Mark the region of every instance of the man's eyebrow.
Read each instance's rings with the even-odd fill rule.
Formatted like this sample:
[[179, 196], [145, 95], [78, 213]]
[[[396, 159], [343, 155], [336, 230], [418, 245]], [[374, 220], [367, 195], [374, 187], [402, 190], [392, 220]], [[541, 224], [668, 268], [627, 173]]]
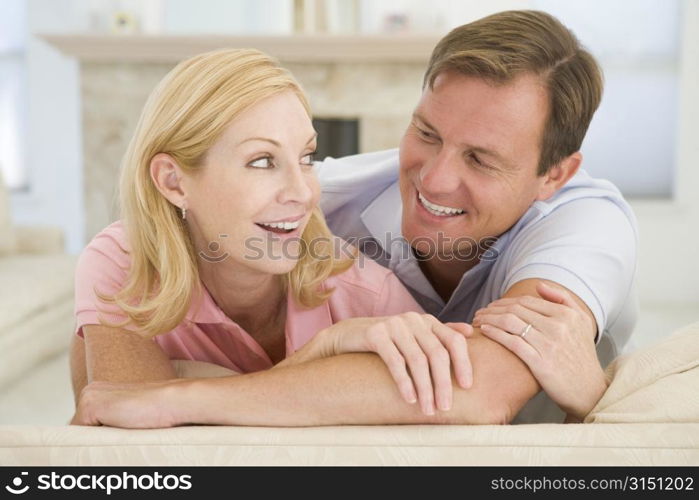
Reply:
[[[505, 167], [509, 166], [508, 161], [498, 152], [494, 149], [486, 147], [479, 146], [475, 146], [468, 144], [463, 144], [462, 146], [470, 151], [492, 157], [495, 159]], [[437, 131], [437, 129], [426, 120], [423, 116], [416, 112], [413, 114], [413, 118], [418, 120], [425, 126], [433, 131]]]
[[[277, 147], [281, 147], [281, 144], [277, 141], [273, 139], [264, 137], [250, 137], [241, 141], [236, 145], [240, 145], [246, 142], [253, 141], [262, 141], [271, 143]], [[318, 135], [318, 133], [314, 131], [313, 135], [309, 139], [306, 143], [308, 144], [314, 141]]]
[[509, 165], [507, 161], [501, 154], [496, 151], [492, 149], [481, 147], [469, 146], [469, 150], [478, 153], [495, 158], [499, 162], [504, 166], [508, 166]]
[[417, 112], [416, 112], [414, 113], [413, 114], [413, 119], [416, 119], [420, 121], [424, 125], [428, 128], [434, 131], [438, 130], [428, 122], [430, 121], [427, 120], [421, 115]]

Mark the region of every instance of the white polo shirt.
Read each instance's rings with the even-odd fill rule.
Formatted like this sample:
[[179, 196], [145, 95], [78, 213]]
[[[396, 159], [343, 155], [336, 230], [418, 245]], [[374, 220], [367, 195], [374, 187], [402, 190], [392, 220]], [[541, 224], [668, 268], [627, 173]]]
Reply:
[[[532, 278], [546, 279], [561, 284], [582, 299], [592, 311], [598, 325], [597, 353], [603, 367], [619, 354], [630, 337], [638, 315], [638, 305], [634, 287], [638, 245], [637, 224], [633, 212], [616, 187], [608, 181], [591, 177], [582, 169], [549, 200], [534, 202], [517, 223], [499, 238], [474, 267], [465, 273], [450, 299], [445, 303], [424, 276], [408, 244], [401, 234], [402, 205], [398, 183], [399, 166], [397, 149], [336, 159], [330, 158], [316, 164], [323, 194], [321, 206], [333, 233], [356, 245], [364, 253], [395, 273], [425, 310], [443, 321], [461, 321], [471, 323], [474, 312], [501, 297], [517, 282]], [[564, 413], [542, 392], [530, 401], [517, 416], [515, 423], [562, 422]]]

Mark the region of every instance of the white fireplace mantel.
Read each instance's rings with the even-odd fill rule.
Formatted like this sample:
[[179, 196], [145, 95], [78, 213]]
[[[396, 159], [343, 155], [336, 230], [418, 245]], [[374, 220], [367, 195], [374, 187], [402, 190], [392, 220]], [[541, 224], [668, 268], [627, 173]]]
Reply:
[[340, 36], [318, 35], [288, 36], [163, 36], [69, 33], [39, 35], [65, 55], [79, 61], [82, 123], [83, 173], [85, 209], [85, 234], [88, 240], [119, 216], [114, 202], [119, 166], [148, 95], [175, 64], [197, 54], [220, 48], [257, 48], [276, 58], [296, 77], [308, 96], [315, 116], [329, 118], [351, 118], [359, 121], [359, 152], [373, 151], [395, 147], [422, 92], [421, 84], [430, 54], [439, 37], [426, 35], [382, 36]]
[[348, 36], [326, 35], [260, 36], [241, 36], [121, 35], [79, 34], [43, 34], [39, 36], [66, 55], [74, 56], [83, 61], [104, 62], [175, 62], [196, 54], [219, 48], [256, 48], [286, 62], [303, 63], [372, 62], [426, 63], [432, 50], [439, 39], [438, 35], [364, 35]]

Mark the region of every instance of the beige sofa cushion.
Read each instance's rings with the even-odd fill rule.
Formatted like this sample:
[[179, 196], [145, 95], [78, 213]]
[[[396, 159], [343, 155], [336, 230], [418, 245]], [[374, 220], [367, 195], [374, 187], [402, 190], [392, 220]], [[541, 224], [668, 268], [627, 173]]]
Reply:
[[51, 255], [16, 255], [0, 258], [0, 275], [2, 282], [0, 289], [0, 335], [5, 331], [18, 326], [22, 322], [29, 320], [33, 316], [67, 300], [73, 300], [75, 256], [60, 254]]
[[585, 423], [639, 423], [662, 422], [699, 422], [699, 348], [699, 321], [681, 329], [669, 337], [644, 349], [615, 359], [607, 368], [607, 376], [611, 381], [610, 386], [596, 406], [585, 419]]
[[105, 427], [64, 426], [60, 427], [0, 426], [0, 463], [4, 465], [122, 465], [145, 466], [206, 465], [443, 465], [545, 465], [549, 466], [572, 465], [676, 465], [699, 464], [699, 424], [539, 424], [495, 426], [440, 426], [422, 425], [313, 427], [301, 428], [196, 426], [151, 430], [128, 430]]
[[0, 171], [0, 256], [10, 254], [15, 251], [15, 239], [14, 232], [12, 228], [10, 210], [10, 203], [9, 196], [2, 177], [2, 173]]

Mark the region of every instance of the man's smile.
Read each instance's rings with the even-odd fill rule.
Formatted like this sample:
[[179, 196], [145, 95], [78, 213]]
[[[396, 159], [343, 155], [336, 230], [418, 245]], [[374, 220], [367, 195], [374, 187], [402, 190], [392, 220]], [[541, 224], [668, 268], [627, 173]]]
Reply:
[[454, 217], [465, 214], [465, 211], [463, 209], [455, 208], [436, 204], [431, 202], [423, 195], [418, 191], [418, 200], [420, 205], [428, 212], [433, 215], [440, 217]]

